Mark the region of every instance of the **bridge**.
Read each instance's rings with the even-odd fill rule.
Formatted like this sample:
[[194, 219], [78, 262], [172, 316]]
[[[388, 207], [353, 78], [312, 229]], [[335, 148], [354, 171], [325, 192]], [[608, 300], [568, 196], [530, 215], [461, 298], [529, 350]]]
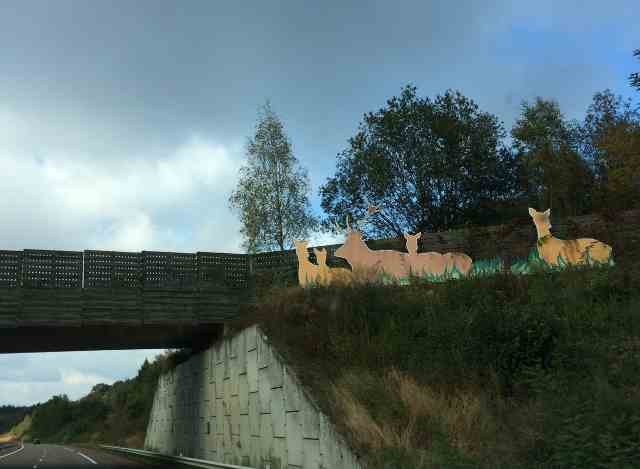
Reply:
[[294, 251], [250, 255], [206, 252], [184, 253], [143, 251], [138, 253], [109, 251], [64, 251], [27, 249], [22, 251], [0, 251], [0, 353], [124, 349], [198, 347], [205, 346], [222, 331], [223, 324], [238, 315], [241, 306], [252, 302], [255, 296], [255, 274], [263, 271], [295, 268], [297, 261]]
[[[284, 275], [296, 282], [297, 258], [294, 250], [262, 253], [252, 255], [207, 252], [183, 253], [144, 251], [138, 253], [110, 251], [62, 251], [26, 249], [22, 251], [0, 251], [0, 353], [115, 349], [204, 347], [221, 333], [223, 325], [240, 314], [243, 306], [254, 301], [257, 285], [270, 283], [275, 275]], [[505, 259], [526, 257], [535, 243], [536, 235], [530, 219], [511, 224], [423, 234], [421, 251], [463, 251], [476, 260], [501, 256]], [[595, 214], [572, 217], [554, 222], [553, 234], [568, 239], [587, 234], [613, 245], [615, 257], [640, 246], [640, 209], [617, 213], [615, 223]], [[405, 239], [366, 241], [369, 248], [404, 250]], [[338, 245], [327, 245], [328, 264], [341, 267], [347, 264], [333, 256]], [[313, 249], [308, 247], [309, 259], [315, 263]]]

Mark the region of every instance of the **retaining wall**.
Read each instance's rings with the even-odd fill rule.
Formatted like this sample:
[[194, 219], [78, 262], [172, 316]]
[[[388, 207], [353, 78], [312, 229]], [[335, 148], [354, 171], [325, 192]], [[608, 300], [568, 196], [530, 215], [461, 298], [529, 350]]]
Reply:
[[252, 326], [228, 338], [221, 340], [159, 378], [145, 441], [145, 448], [154, 451], [258, 468], [279, 469], [295, 468], [314, 469], [350, 469], [360, 468], [357, 458], [326, 417], [302, 388], [297, 379], [259, 328]]

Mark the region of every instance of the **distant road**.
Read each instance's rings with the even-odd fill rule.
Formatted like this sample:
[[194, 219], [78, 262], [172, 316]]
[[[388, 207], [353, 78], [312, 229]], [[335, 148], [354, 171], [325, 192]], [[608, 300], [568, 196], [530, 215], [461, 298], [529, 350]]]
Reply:
[[128, 459], [123, 456], [92, 449], [81, 449], [67, 446], [44, 444], [36, 445], [27, 443], [10, 449], [4, 449], [0, 451], [0, 469], [10, 468], [15, 469], [71, 469], [82, 468], [87, 469], [91, 468], [108, 469], [169, 469], [168, 465], [155, 463], [142, 463]]

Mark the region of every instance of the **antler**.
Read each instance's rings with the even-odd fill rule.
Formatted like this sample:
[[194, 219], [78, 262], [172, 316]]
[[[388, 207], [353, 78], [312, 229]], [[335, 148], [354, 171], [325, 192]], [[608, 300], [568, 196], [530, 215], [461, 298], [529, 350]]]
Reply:
[[[368, 218], [379, 211], [379, 208], [370, 204], [367, 209], [367, 214], [362, 218], [354, 222], [354, 225], [357, 230], [360, 230], [362, 223]], [[346, 228], [344, 229], [340, 227], [336, 221], [334, 221], [334, 226], [339, 233], [349, 233], [354, 230], [351, 226], [349, 218], [349, 214], [346, 214], [345, 218]]]
[[379, 211], [379, 207], [369, 204], [367, 208], [367, 214], [356, 222], [356, 226], [360, 229], [362, 223], [364, 222], [371, 216]]

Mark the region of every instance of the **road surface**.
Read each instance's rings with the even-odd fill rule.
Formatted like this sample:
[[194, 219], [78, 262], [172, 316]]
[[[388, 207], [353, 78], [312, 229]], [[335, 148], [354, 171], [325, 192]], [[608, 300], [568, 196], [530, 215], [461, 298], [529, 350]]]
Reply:
[[129, 459], [119, 454], [113, 454], [109, 452], [92, 449], [78, 448], [68, 446], [45, 444], [33, 444], [28, 443], [9, 449], [0, 450], [0, 469], [74, 469], [78, 468], [91, 469], [168, 469], [169, 465], [151, 462], [144, 463]]

